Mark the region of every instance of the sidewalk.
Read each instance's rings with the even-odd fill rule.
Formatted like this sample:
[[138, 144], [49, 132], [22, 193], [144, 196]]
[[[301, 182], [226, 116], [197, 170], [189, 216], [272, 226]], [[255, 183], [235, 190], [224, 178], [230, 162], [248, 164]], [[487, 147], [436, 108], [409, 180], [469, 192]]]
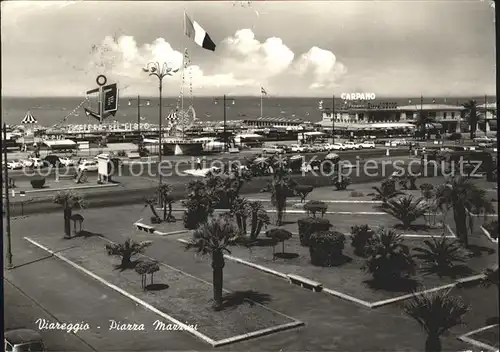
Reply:
[[[19, 288], [48, 311], [60, 322], [89, 323], [90, 330], [78, 332], [78, 336], [98, 351], [163, 351], [166, 347], [164, 341], [168, 341], [168, 350], [207, 350], [208, 346], [185, 332], [179, 331], [155, 331], [151, 329], [152, 323], [160, 317], [85, 275], [59, 260], [49, 256], [45, 252], [23, 240], [19, 234], [12, 238], [15, 269], [4, 271], [5, 278]], [[42, 336], [47, 339], [48, 350], [72, 351], [79, 350], [74, 341], [64, 342], [67, 332], [42, 330]], [[109, 331], [110, 320], [128, 323], [144, 324], [147, 331]], [[37, 310], [28, 309], [23, 319], [16, 323], [37, 330], [33, 317]], [[6, 296], [5, 307], [9, 307], [11, 303]], [[65, 343], [67, 347], [58, 349], [61, 343]], [[15, 310], [10, 315], [18, 315]]]

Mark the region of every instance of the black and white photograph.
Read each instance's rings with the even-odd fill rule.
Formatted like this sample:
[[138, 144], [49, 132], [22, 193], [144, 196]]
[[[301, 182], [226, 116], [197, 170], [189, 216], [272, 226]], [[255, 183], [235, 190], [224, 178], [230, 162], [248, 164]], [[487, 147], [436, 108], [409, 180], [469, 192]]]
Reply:
[[491, 352], [499, 352], [498, 249], [498, 185], [496, 8], [493, 0], [171, 1], [33, 1], [1, 1], [1, 170], [2, 198], [4, 351], [11, 352], [147, 352], [174, 351]]

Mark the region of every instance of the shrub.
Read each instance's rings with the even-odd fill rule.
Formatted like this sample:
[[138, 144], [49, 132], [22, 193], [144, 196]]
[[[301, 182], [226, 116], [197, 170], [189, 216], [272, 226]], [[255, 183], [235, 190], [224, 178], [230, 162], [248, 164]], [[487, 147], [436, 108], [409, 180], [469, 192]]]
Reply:
[[434, 194], [434, 187], [433, 185], [428, 183], [425, 183], [419, 186], [423, 198], [428, 199], [429, 199], [433, 198]]
[[492, 238], [497, 239], [498, 237], [498, 220], [491, 220], [493, 221], [486, 222], [483, 226], [489, 233]]
[[33, 188], [38, 189], [40, 189], [44, 187], [45, 183], [45, 178], [37, 178], [30, 181], [30, 182]]
[[313, 186], [307, 185], [299, 185], [295, 186], [295, 191], [301, 198], [301, 202], [304, 202], [307, 196], [314, 188]]
[[367, 247], [368, 247], [369, 241], [375, 233], [368, 225], [362, 225], [360, 226], [356, 225], [351, 228], [351, 233], [352, 235], [351, 240], [351, 244], [354, 249], [354, 253], [359, 256], [365, 256]]
[[456, 262], [463, 263], [468, 259], [467, 255], [458, 241], [449, 239], [444, 236], [437, 238], [432, 237], [432, 240], [424, 240], [424, 246], [414, 248], [414, 251], [418, 253], [413, 256], [416, 258], [423, 261], [423, 265], [421, 268], [422, 272], [429, 274], [435, 273], [439, 275], [440, 277], [452, 273], [452, 269], [454, 268]]
[[402, 225], [404, 229], [408, 229], [414, 221], [423, 216], [429, 209], [429, 204], [425, 202], [423, 198], [419, 198], [414, 200], [413, 196], [409, 195], [395, 199], [389, 199], [386, 204], [383, 210], [389, 214], [400, 220]]
[[162, 222], [161, 218], [155, 216], [151, 216], [150, 219], [151, 223], [154, 224], [160, 224]]
[[335, 177], [333, 180], [333, 184], [336, 188], [338, 190], [344, 190], [351, 184], [351, 180], [350, 177], [344, 176], [338, 176], [340, 177]]
[[120, 150], [117, 152], [117, 156], [120, 157], [126, 157], [127, 155], [127, 154], [124, 150]]
[[352, 191], [350, 194], [351, 197], [362, 197], [365, 195], [361, 192], [355, 191]]
[[298, 220], [299, 235], [301, 246], [309, 246], [309, 239], [312, 233], [324, 231], [328, 231], [331, 227], [329, 220], [322, 218], [309, 217], [307, 218], [303, 218]]
[[321, 213], [322, 217], [323, 216], [327, 210], [328, 206], [326, 203], [320, 201], [312, 200], [311, 200], [304, 205], [304, 210], [308, 211], [308, 215], [311, 214], [315, 217], [316, 217], [316, 213]]
[[136, 242], [128, 238], [123, 244], [111, 243], [113, 244], [106, 244], [105, 247], [108, 255], [112, 255], [117, 256], [121, 258], [121, 263], [118, 268], [124, 269], [129, 268], [131, 263], [131, 259], [134, 255], [143, 253], [147, 247], [151, 246], [152, 241], [148, 241]]
[[368, 256], [362, 269], [371, 274], [376, 282], [386, 284], [390, 284], [399, 279], [408, 277], [415, 273], [415, 263], [412, 258], [408, 246], [403, 244], [403, 237], [397, 234], [393, 231], [385, 231], [381, 228], [370, 240], [367, 250]]
[[321, 232], [316, 232], [311, 235], [309, 241], [309, 247], [311, 262], [313, 265], [320, 266], [330, 266], [338, 263], [341, 258], [345, 242], [345, 235], [336, 231], [319, 231]]

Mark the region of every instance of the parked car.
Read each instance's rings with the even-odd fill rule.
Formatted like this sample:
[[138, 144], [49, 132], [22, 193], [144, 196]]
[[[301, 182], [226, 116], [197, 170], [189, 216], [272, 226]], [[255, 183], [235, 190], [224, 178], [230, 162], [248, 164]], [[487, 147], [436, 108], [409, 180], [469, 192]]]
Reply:
[[56, 155], [47, 155], [43, 160], [49, 163], [50, 165], [54, 167], [61, 163], [60, 157]]
[[14, 170], [18, 169], [22, 169], [24, 166], [20, 159], [14, 159], [7, 162], [7, 168], [10, 169]]
[[294, 144], [290, 146], [291, 152], [298, 153], [305, 152], [306, 150], [307, 149], [303, 146], [298, 144]]
[[361, 148], [366, 149], [375, 149], [375, 143], [372, 141], [364, 141], [359, 144]]
[[85, 161], [78, 166], [78, 170], [79, 172], [83, 171], [94, 172], [98, 171], [98, 163], [95, 161]]
[[28, 351], [39, 352], [44, 352], [46, 351], [41, 335], [36, 331], [29, 329], [16, 329], [14, 330], [6, 331], [4, 334], [4, 351], [9, 352], [24, 352]]
[[263, 153], [270, 154], [281, 154], [285, 153], [284, 149], [281, 148], [276, 145], [272, 145], [274, 146], [271, 146], [263, 148]]
[[33, 167], [33, 163], [34, 164], [32, 160], [26, 159], [21, 159], [20, 161], [23, 165], [23, 167], [27, 167], [29, 168]]
[[70, 166], [74, 166], [76, 162], [73, 160], [69, 158], [65, 157], [61, 157], [60, 159], [60, 163], [65, 166], [67, 167]]
[[39, 158], [30, 158], [29, 160], [33, 163], [32, 166], [33, 167], [37, 168], [42, 167], [49, 165], [51, 165], [49, 161], [43, 160]]
[[350, 141], [343, 143], [345, 149], [348, 150], [350, 150], [361, 149], [360, 145], [357, 143]]
[[345, 149], [344, 145], [340, 143], [332, 143], [334, 144], [330, 144], [329, 147], [330, 151], [336, 150], [337, 151], [344, 151]]

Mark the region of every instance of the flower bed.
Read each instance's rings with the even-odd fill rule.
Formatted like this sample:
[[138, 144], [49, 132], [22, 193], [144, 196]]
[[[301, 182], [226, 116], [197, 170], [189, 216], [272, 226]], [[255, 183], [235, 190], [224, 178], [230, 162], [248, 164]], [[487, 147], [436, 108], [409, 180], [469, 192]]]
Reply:
[[[264, 243], [248, 248], [234, 246], [232, 250], [232, 256], [266, 267], [285, 274], [293, 273], [322, 283], [325, 288], [332, 289], [365, 301], [374, 302], [400, 296], [409, 292], [413, 289], [427, 289], [452, 283], [454, 279], [447, 277], [440, 278], [436, 275], [425, 275], [418, 273], [404, 286], [387, 289], [377, 288], [372, 281], [372, 277], [361, 270], [365, 259], [355, 255], [348, 238], [342, 256], [335, 267], [323, 267], [313, 266], [310, 262], [309, 248], [301, 246], [298, 235], [294, 235], [285, 245], [285, 255], [279, 256], [273, 260], [272, 247]], [[418, 239], [405, 239], [405, 244], [412, 248], [422, 245], [424, 240]], [[470, 276], [477, 272], [472, 269], [463, 271], [458, 277]], [[475, 262], [478, 270], [482, 267], [479, 262]]]
[[244, 299], [237, 300], [237, 293], [225, 295], [226, 308], [215, 312], [212, 308], [212, 285], [167, 266], [161, 265], [160, 271], [154, 274], [155, 282], [160, 289], [153, 291], [142, 291], [140, 276], [133, 270], [115, 270], [115, 265], [119, 263], [118, 259], [107, 255], [104, 246], [109, 242], [98, 237], [89, 239], [61, 240], [47, 235], [30, 237], [35, 241], [56, 251], [66, 248], [60, 254], [128, 293], [146, 302], [161, 311], [184, 323], [191, 325], [197, 325], [197, 331], [216, 341], [281, 325], [294, 322], [291, 318]]

